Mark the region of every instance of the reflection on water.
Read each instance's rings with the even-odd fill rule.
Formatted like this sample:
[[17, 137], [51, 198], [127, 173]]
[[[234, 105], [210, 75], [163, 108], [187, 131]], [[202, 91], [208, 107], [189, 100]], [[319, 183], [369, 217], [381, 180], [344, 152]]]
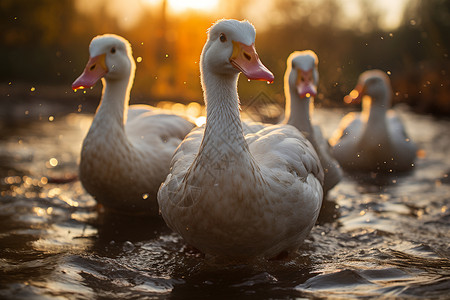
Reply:
[[[449, 121], [402, 112], [410, 134], [422, 150], [413, 173], [385, 177], [372, 174], [346, 177], [328, 196], [317, 224], [296, 257], [291, 260], [263, 262], [255, 265], [221, 265], [207, 260], [184, 244], [181, 239], [167, 228], [161, 218], [131, 218], [126, 216], [97, 214], [94, 199], [85, 193], [76, 177], [78, 157], [82, 139], [92, 120], [91, 116], [75, 114], [59, 119], [40, 121], [2, 129], [0, 148], [0, 297], [12, 299], [29, 298], [131, 298], [225, 298], [246, 297], [255, 299], [301, 297], [369, 297], [386, 296], [443, 298], [450, 293], [450, 188], [448, 174], [450, 167], [448, 152], [450, 145]], [[337, 110], [316, 110], [314, 120], [323, 126], [324, 133], [329, 136], [344, 112]]]

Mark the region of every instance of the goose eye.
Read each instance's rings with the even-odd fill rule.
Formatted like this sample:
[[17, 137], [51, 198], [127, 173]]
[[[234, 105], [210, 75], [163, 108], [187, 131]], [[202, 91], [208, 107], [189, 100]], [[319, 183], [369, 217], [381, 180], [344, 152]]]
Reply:
[[226, 42], [227, 40], [227, 38], [225, 34], [221, 33], [219, 38], [221, 42]]
[[110, 51], [113, 55], [116, 51], [116, 48], [114, 47], [113, 48], [112, 47]]

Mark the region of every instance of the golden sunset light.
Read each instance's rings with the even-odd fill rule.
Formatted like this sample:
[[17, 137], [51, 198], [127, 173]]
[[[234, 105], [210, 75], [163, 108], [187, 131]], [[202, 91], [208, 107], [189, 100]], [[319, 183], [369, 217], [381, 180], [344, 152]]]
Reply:
[[193, 0], [188, 1], [180, 0], [142, 0], [142, 4], [153, 7], [165, 5], [168, 6], [169, 11], [179, 14], [179, 13], [183, 13], [187, 11], [192, 11], [209, 12], [217, 8], [219, 0], [197, 0], [199, 1]]
[[408, 298], [447, 299], [450, 294], [450, 154], [450, 38], [450, 1], [433, 0], [0, 0], [0, 48], [3, 62], [0, 71], [0, 299], [223, 299], [346, 298]]
[[216, 8], [218, 3], [218, 0], [193, 0], [189, 1], [181, 0], [168, 0], [168, 4], [171, 10], [175, 12], [182, 12], [186, 10], [191, 10], [210, 11]]

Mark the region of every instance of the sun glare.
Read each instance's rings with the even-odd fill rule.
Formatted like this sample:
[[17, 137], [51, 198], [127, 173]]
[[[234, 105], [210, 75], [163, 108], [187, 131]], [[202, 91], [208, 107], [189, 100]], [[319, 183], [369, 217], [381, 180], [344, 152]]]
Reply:
[[171, 9], [176, 12], [180, 12], [191, 9], [196, 10], [209, 11], [213, 9], [217, 6], [218, 2], [217, 0], [190, 0], [192, 1], [184, 0], [168, 0], [168, 3]]
[[[183, 12], [187, 10], [191, 10], [210, 11], [216, 8], [218, 4], [218, 0], [166, 0], [168, 6], [171, 11], [178, 13]], [[143, 1], [154, 5], [160, 3], [165, 0], [145, 0]]]

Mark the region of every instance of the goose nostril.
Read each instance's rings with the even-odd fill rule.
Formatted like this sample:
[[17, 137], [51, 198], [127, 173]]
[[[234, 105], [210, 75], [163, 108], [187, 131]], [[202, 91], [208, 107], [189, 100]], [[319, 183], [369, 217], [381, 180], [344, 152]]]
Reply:
[[96, 65], [95, 63], [94, 66], [93, 64], [90, 68], [90, 71], [93, 71], [95, 69]]
[[251, 60], [251, 56], [247, 53], [244, 52], [244, 56], [249, 62]]

